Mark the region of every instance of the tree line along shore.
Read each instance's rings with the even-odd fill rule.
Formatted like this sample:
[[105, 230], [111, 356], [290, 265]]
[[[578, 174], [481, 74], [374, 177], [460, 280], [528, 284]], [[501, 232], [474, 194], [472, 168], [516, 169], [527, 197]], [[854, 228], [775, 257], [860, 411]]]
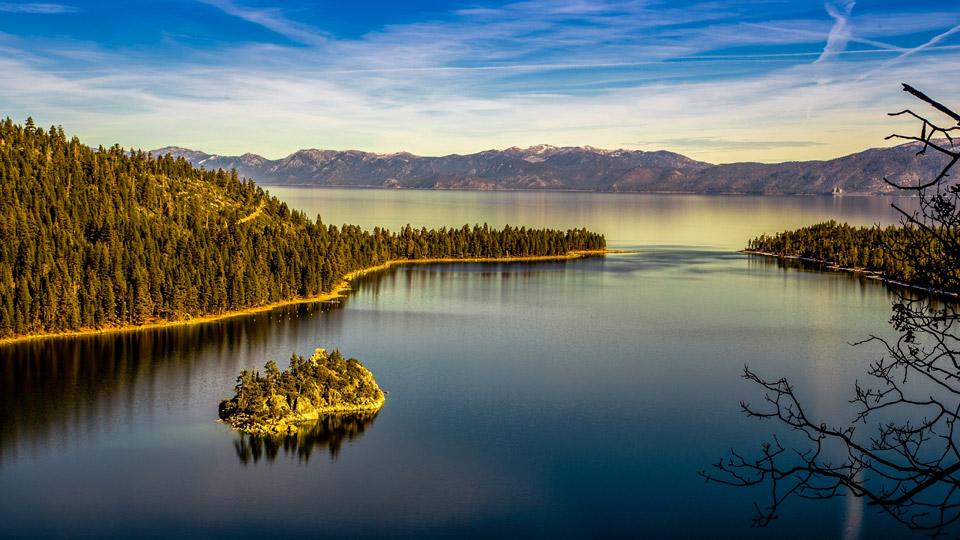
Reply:
[[604, 236], [584, 229], [558, 230], [506, 226], [500, 229], [477, 225], [429, 230], [408, 225], [399, 231], [324, 224], [319, 215], [314, 221], [233, 172], [198, 169], [181, 158], [151, 155], [117, 146], [93, 149], [65, 135], [61, 127], [39, 128], [30, 120], [21, 126], [8, 119], [0, 122], [0, 341], [23, 337], [165, 324], [218, 316], [332, 294], [348, 274], [396, 261], [562, 258], [574, 252], [603, 251], [606, 245]]
[[802, 259], [828, 264], [847, 270], [873, 273], [885, 280], [916, 288], [955, 295], [960, 293], [960, 268], [945, 272], [943, 268], [932, 264], [935, 255], [942, 247], [942, 237], [957, 235], [960, 231], [944, 228], [926, 230], [912, 226], [856, 227], [831, 221], [780, 233], [771, 236], [762, 235], [749, 241], [744, 252]]

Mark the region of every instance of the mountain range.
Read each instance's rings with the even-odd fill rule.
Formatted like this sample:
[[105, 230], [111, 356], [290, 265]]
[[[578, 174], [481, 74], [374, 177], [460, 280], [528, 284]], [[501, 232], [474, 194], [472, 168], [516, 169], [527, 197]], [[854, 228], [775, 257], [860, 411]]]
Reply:
[[170, 154], [207, 169], [233, 170], [264, 185], [484, 190], [567, 190], [723, 194], [828, 194], [838, 191], [849, 194], [891, 194], [898, 191], [883, 180], [906, 184], [934, 178], [948, 161], [934, 151], [917, 157], [918, 142], [893, 147], [876, 148], [826, 161], [800, 161], [769, 164], [749, 162], [711, 165], [670, 151], [604, 150], [592, 147], [557, 147], [548, 145], [485, 151], [473, 154], [425, 157], [403, 152], [382, 154], [351, 150], [342, 151], [313, 149], [301, 150], [281, 159], [271, 160], [249, 152], [240, 156], [224, 156], [173, 146], [152, 150], [153, 156]]

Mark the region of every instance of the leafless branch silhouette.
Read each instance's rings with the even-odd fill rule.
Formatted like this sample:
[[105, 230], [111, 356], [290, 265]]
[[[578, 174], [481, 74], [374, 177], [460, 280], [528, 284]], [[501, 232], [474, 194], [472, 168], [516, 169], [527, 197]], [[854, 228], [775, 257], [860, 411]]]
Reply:
[[957, 428], [960, 417], [960, 316], [955, 299], [945, 300], [943, 295], [960, 293], [960, 187], [949, 175], [960, 157], [953, 138], [960, 127], [960, 115], [905, 83], [904, 90], [956, 123], [946, 128], [909, 109], [890, 114], [911, 116], [921, 122], [920, 136], [894, 135], [888, 137], [916, 142], [919, 156], [931, 149], [951, 159], [933, 180], [917, 179], [916, 186], [887, 182], [919, 197], [918, 211], [909, 212], [893, 205], [902, 214], [901, 225], [917, 229], [904, 244], [883, 246], [887, 254], [908, 261], [915, 270], [914, 279], [927, 290], [899, 294], [890, 322], [898, 338], [891, 340], [873, 335], [858, 343], [878, 345], [884, 356], [869, 366], [870, 384], [855, 383], [855, 396], [849, 401], [859, 410], [849, 425], [831, 426], [809, 417], [786, 378], [766, 380], [745, 366], [743, 377], [765, 388], [762, 405], [740, 404], [747, 416], [775, 420], [800, 436], [798, 445], [783, 444], [778, 437], [762, 445], [759, 456], [750, 458], [735, 452], [700, 473], [707, 480], [735, 486], [768, 486], [770, 495], [765, 504], [755, 503], [755, 525], [764, 526], [776, 519], [783, 504], [793, 498], [822, 499], [845, 496], [863, 497], [868, 504], [910, 528], [936, 537], [946, 534], [960, 519], [960, 451]]

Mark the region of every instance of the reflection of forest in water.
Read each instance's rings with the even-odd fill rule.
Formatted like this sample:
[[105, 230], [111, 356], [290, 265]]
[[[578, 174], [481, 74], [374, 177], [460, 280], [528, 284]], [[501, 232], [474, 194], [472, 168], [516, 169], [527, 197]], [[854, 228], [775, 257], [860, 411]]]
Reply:
[[[178, 326], [140, 331], [28, 341], [0, 346], [0, 465], [20, 452], [41, 449], [54, 442], [97, 438], [129, 429], [130, 424], [150, 423], [169, 411], [173, 399], [180, 406], [194, 398], [198, 379], [209, 383], [224, 378], [224, 391], [230, 388], [237, 372], [247, 365], [260, 366], [268, 360], [265, 345], [268, 341], [294, 342], [304, 333], [317, 332], [317, 324], [306, 325], [302, 322], [332, 308], [330, 304], [300, 304], [260, 313], [201, 324]], [[223, 396], [209, 395], [213, 405], [210, 411], [211, 423], [216, 417], [216, 403]], [[337, 324], [337, 318], [323, 317], [324, 325]], [[271, 358], [281, 363], [283, 357]]]
[[296, 456], [299, 462], [308, 463], [314, 450], [327, 451], [332, 459], [337, 459], [343, 443], [359, 439], [373, 423], [378, 413], [378, 411], [343, 415], [332, 415], [323, 417], [316, 421], [302, 424], [296, 434], [285, 436], [257, 436], [240, 433], [234, 443], [238, 459], [245, 465], [256, 464], [265, 459], [271, 462], [275, 461], [281, 450], [289, 456]]
[[[307, 342], [312, 347], [332, 347], [323, 340], [337, 334], [342, 317], [320, 316], [325, 311], [342, 308], [349, 300], [349, 296], [336, 302], [292, 305], [269, 311], [205, 323], [127, 332], [28, 341], [0, 346], [0, 463], [1, 470], [5, 461], [55, 445], [101, 439], [129, 431], [131, 426], [182, 422], [185, 414], [193, 420], [216, 417], [216, 405], [232, 388], [234, 380], [241, 369], [259, 368], [271, 358], [283, 366], [294, 349], [271, 352], [278, 346]], [[476, 294], [504, 294], [520, 280], [545, 273], [561, 280], [568, 260], [536, 263], [439, 263], [435, 265], [416, 265], [418, 272], [398, 271], [395, 267], [366, 275], [354, 281], [355, 294], [375, 296], [398, 287], [425, 288], [435, 279], [450, 286], [451, 273], [468, 272], [482, 275], [485, 283]], [[334, 454], [340, 448], [338, 444], [330, 447]], [[368, 422], [358, 428], [361, 434]]]
[[[403, 264], [365, 274], [355, 279], [352, 283], [358, 294], [374, 297], [400, 290], [427, 291], [436, 292], [436, 299], [452, 301], [459, 297], [512, 295], [515, 287], [562, 285], [568, 286], [583, 282], [587, 279], [583, 274], [569, 271], [578, 270], [601, 273], [605, 268], [605, 257], [601, 255], [566, 260], [483, 262], [436, 262]], [[480, 286], [473, 282], [468, 283], [462, 277], [467, 275], [480, 277]], [[474, 285], [466, 290], [465, 285]]]
[[817, 273], [832, 272], [844, 279], [834, 283], [834, 287], [848, 287], [851, 282], [857, 283], [861, 291], [869, 287], [880, 285], [885, 286], [888, 290], [909, 298], [917, 296], [917, 290], [876, 279], [869, 274], [862, 272], [855, 272], [837, 269], [826, 263], [798, 259], [774, 257], [763, 255], [748, 255], [748, 269], [753, 270], [776, 270], [784, 272], [795, 271], [800, 272]]

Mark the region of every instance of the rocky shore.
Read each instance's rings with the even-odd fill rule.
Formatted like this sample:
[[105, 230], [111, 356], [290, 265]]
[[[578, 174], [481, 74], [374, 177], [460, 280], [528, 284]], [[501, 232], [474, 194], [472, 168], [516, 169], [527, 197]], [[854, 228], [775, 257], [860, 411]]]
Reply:
[[345, 359], [338, 350], [328, 354], [325, 349], [318, 349], [308, 360], [294, 355], [289, 369], [280, 373], [273, 361], [266, 364], [265, 373], [244, 371], [238, 378], [235, 397], [221, 401], [219, 408], [220, 419], [240, 431], [255, 435], [280, 435], [296, 433], [299, 425], [304, 422], [316, 420], [322, 416], [379, 410], [386, 399], [370, 372], [355, 358]]

